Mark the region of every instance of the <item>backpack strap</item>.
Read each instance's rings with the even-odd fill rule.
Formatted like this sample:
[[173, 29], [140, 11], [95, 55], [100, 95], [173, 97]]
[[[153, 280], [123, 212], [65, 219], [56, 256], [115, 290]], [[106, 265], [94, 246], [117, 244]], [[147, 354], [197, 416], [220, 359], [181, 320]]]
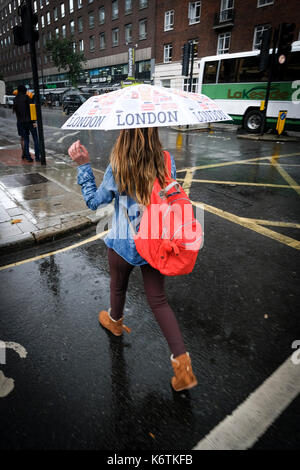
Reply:
[[167, 170], [168, 175], [171, 179], [172, 171], [172, 165], [170, 153], [167, 151], [163, 151], [164, 155], [164, 158]]

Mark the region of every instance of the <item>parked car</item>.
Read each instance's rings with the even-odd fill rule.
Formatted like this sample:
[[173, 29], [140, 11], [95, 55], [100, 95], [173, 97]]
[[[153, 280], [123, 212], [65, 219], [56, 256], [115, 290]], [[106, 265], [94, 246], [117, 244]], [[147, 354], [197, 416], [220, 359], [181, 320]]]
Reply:
[[63, 112], [67, 115], [74, 113], [86, 100], [86, 99], [83, 95], [77, 94], [69, 94], [64, 97], [62, 103]]

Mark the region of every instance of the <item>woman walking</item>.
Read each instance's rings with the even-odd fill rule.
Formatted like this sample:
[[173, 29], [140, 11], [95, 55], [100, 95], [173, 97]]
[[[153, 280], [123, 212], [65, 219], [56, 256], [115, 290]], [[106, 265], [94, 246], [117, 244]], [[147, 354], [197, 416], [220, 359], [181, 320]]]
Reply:
[[[166, 187], [167, 166], [159, 137], [157, 128], [142, 128], [136, 129], [122, 130], [111, 152], [110, 163], [107, 168], [101, 185], [97, 188], [86, 148], [77, 140], [69, 149], [69, 155], [78, 165], [78, 183], [82, 189], [82, 193], [88, 207], [93, 210], [114, 200], [115, 209], [111, 229], [104, 241], [108, 247], [108, 257], [111, 277], [110, 286], [110, 308], [100, 312], [99, 317], [100, 324], [114, 335], [119, 336], [123, 334], [123, 330], [131, 332], [123, 323], [123, 313], [129, 277], [131, 272], [135, 266], [140, 266], [142, 274], [146, 296], [150, 307], [168, 343], [171, 353], [171, 361], [174, 371], [174, 376], [171, 381], [172, 387], [176, 391], [192, 388], [198, 383], [193, 373], [189, 354], [186, 350], [176, 318], [173, 311], [167, 301], [164, 288], [164, 276], [139, 255], [136, 249], [129, 222], [137, 224], [141, 209], [149, 204], [154, 181], [157, 177], [162, 188]], [[171, 156], [171, 176], [176, 180], [176, 169], [174, 160]]]

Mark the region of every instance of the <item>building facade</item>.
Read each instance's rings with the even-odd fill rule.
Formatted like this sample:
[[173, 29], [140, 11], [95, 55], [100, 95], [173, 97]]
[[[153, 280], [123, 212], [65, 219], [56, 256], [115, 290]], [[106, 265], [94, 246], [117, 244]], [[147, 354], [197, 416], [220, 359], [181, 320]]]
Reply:
[[[136, 78], [140, 80], [151, 80], [151, 67], [154, 72], [154, 37], [156, 0], [32, 0], [33, 11], [37, 13], [38, 19], [39, 40], [36, 45], [40, 81], [47, 88], [65, 87], [69, 85], [68, 74], [57, 70], [52, 61], [50, 55], [46, 53], [46, 42], [56, 37], [72, 37], [74, 47], [83, 52], [86, 59], [80, 81], [80, 85], [86, 85], [104, 87], [118, 86], [128, 75], [128, 49], [133, 48], [135, 52], [135, 60]], [[13, 26], [20, 24], [18, 13], [19, 0], [0, 1], [0, 65], [5, 81], [13, 86], [22, 81], [32, 86], [30, 53], [28, 45], [19, 47], [14, 45], [13, 34]]]
[[183, 45], [188, 42], [197, 44], [193, 73], [193, 92], [196, 88], [198, 73], [198, 62], [201, 57], [227, 53], [250, 51], [259, 47], [261, 35], [266, 27], [277, 27], [280, 22], [296, 23], [295, 39], [299, 39], [300, 13], [300, 8], [299, 0], [203, 0], [199, 1], [179, 0], [160, 0], [156, 21], [155, 78], [154, 84], [188, 90], [188, 79], [182, 76], [182, 53]]
[[[68, 73], [58, 72], [46, 50], [46, 42], [55, 37], [73, 37], [74, 48], [84, 52], [86, 61], [80, 80], [81, 85], [104, 87], [118, 86], [129, 74], [128, 63], [129, 49], [135, 50], [135, 79], [169, 87], [188, 89], [188, 78], [181, 75], [182, 50], [184, 43], [191, 42], [198, 45], [195, 56], [193, 76], [193, 90], [196, 89], [199, 59], [206, 56], [231, 52], [249, 51], [258, 47], [263, 30], [270, 26], [277, 26], [282, 22], [296, 22], [295, 39], [299, 39], [300, 12], [299, 0], [200, 0], [196, 1], [182, 0], [33, 0], [32, 4], [34, 10], [38, 15], [39, 40], [36, 45], [40, 80], [47, 88], [69, 86]], [[7, 84], [13, 87], [22, 82], [32, 86], [32, 77], [29, 46], [15, 46], [13, 38], [13, 26], [20, 24], [18, 10], [21, 0], [0, 0], [0, 72]]]

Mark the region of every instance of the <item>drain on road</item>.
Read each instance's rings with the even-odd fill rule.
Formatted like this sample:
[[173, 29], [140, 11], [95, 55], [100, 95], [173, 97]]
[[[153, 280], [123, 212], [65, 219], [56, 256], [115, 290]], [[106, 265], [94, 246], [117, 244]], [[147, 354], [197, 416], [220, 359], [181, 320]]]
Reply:
[[19, 187], [31, 185], [45, 183], [49, 181], [47, 178], [37, 173], [34, 173], [30, 174], [22, 175], [17, 174], [4, 176], [0, 178], [0, 182], [6, 187], [10, 188], [14, 188]]

